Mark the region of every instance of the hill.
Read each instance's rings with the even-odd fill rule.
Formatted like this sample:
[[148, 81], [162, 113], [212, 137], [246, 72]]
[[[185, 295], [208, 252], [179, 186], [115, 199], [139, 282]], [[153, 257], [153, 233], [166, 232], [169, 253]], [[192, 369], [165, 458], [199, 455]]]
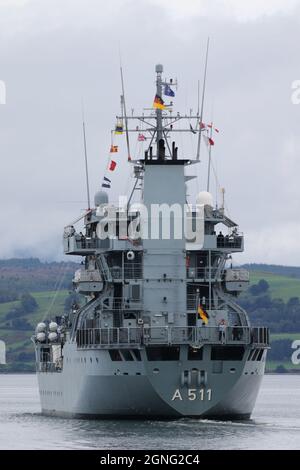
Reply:
[[58, 286], [66, 289], [71, 287], [71, 282], [74, 272], [78, 268], [78, 264], [73, 262], [42, 262], [36, 258], [30, 258], [26, 259], [16, 259], [0, 260], [0, 302], [3, 301], [2, 296], [9, 292], [17, 297], [20, 292], [33, 291], [38, 291], [55, 290]]
[[[6, 342], [8, 365], [1, 371], [34, 371], [34, 351], [30, 338], [38, 321], [52, 317], [63, 312], [65, 308], [65, 303], [70, 294], [71, 281], [75, 270], [80, 266], [73, 262], [68, 263], [60, 262], [43, 263], [36, 258], [22, 259], [0, 260], [0, 338]], [[300, 339], [300, 277], [297, 272], [300, 268], [290, 268], [282, 266], [271, 267], [267, 265], [256, 265], [245, 265], [250, 271], [250, 289], [239, 298], [239, 302], [248, 310], [252, 324], [270, 326], [272, 335], [272, 349], [269, 355], [268, 369], [275, 370], [282, 364], [286, 369], [295, 368], [290, 360], [291, 354], [291, 344], [294, 339]], [[263, 278], [265, 282], [263, 292], [256, 288]]]
[[261, 278], [267, 281], [270, 287], [269, 290], [269, 294], [272, 299], [281, 299], [286, 302], [291, 298], [296, 297], [300, 297], [300, 277], [298, 278], [287, 276], [289, 275], [275, 274], [270, 272], [266, 272], [250, 271], [250, 281], [252, 285], [258, 283]]
[[290, 278], [299, 278], [300, 280], [300, 267], [292, 266], [271, 265], [263, 264], [259, 264], [253, 263], [251, 264], [244, 264], [243, 267], [249, 271], [257, 273], [270, 274], [282, 276]]
[[62, 290], [58, 292], [52, 291], [36, 292], [31, 294], [37, 303], [37, 307], [33, 312], [25, 313], [18, 317], [19, 322], [23, 322], [17, 328], [5, 317], [15, 308], [20, 307], [21, 301], [17, 301], [0, 304], [0, 336], [1, 340], [5, 341], [7, 349], [7, 365], [5, 368], [6, 372], [11, 371], [34, 371], [34, 352], [33, 345], [30, 339], [34, 331], [36, 324], [46, 318], [50, 318], [64, 311], [64, 307], [65, 301], [69, 294], [68, 290]]

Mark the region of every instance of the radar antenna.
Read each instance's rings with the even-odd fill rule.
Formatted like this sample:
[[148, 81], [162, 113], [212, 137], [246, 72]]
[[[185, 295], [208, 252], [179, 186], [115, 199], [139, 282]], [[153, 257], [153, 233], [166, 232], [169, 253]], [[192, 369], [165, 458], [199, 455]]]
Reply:
[[85, 121], [84, 114], [84, 110], [82, 105], [82, 112], [83, 132], [83, 137], [84, 147], [85, 167], [86, 179], [87, 199], [88, 205], [88, 209], [89, 211], [91, 207], [90, 202], [90, 194], [89, 183], [88, 164], [87, 151], [86, 136]]
[[197, 147], [197, 151], [196, 160], [198, 160], [199, 162], [200, 156], [200, 151], [201, 137], [202, 131], [201, 126], [203, 118], [204, 103], [205, 95], [206, 80], [207, 70], [208, 57], [209, 45], [209, 36], [207, 40], [206, 55], [205, 60], [204, 75], [202, 93], [201, 109], [200, 114], [199, 130]]

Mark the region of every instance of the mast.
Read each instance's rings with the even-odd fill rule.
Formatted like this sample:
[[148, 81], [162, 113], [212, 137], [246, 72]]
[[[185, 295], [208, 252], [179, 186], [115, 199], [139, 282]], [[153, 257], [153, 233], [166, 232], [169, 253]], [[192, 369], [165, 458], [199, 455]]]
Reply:
[[[156, 111], [156, 120], [157, 126], [156, 130], [157, 134], [157, 158], [160, 159], [164, 160], [165, 158], [164, 151], [163, 153], [162, 148], [164, 148], [163, 135], [162, 113], [162, 109], [157, 108]], [[155, 68], [156, 74], [157, 72], [156, 87], [156, 93], [158, 97], [162, 98], [162, 79], [163, 65], [161, 64], [157, 64]]]
[[204, 75], [203, 82], [202, 95], [201, 108], [200, 115], [199, 130], [197, 146], [196, 160], [198, 160], [199, 162], [200, 156], [201, 134], [202, 132], [201, 125], [203, 118], [204, 105], [205, 95], [206, 80], [207, 70], [208, 57], [209, 47], [209, 36], [207, 40], [206, 54], [205, 58]]
[[[208, 168], [207, 185], [207, 192], [209, 192], [210, 188], [210, 182], [211, 164], [211, 158], [212, 146], [213, 145], [209, 144], [209, 153]], [[210, 135], [210, 139], [212, 139], [213, 124], [211, 121]]]
[[83, 134], [84, 148], [85, 166], [86, 180], [87, 198], [88, 205], [88, 209], [89, 211], [91, 206], [90, 201], [90, 196], [89, 183], [88, 164], [87, 154], [86, 135], [85, 124], [84, 113], [83, 115]]
[[123, 106], [123, 110], [125, 119], [125, 128], [126, 140], [128, 157], [128, 161], [132, 160], [131, 159], [130, 150], [130, 146], [128, 130], [128, 122], [126, 109], [125, 92], [124, 84], [123, 73], [122, 64], [120, 67], [121, 82], [122, 88], [121, 105], [121, 109]]

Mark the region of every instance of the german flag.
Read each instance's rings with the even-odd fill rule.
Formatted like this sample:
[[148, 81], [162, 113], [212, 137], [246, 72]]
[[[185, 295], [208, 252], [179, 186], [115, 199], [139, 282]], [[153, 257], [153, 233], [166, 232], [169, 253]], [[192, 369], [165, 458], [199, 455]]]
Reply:
[[209, 317], [209, 316], [205, 309], [199, 303], [197, 310], [198, 315], [199, 319], [200, 319], [206, 324], [208, 323]]
[[164, 104], [164, 102], [161, 97], [156, 94], [154, 99], [153, 106], [154, 108], [163, 110], [167, 107]]

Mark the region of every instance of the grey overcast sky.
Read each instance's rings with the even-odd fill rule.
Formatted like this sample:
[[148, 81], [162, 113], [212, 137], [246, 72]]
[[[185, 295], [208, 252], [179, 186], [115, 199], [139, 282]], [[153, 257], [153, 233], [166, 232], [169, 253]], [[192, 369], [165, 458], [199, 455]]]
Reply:
[[[220, 131], [216, 139], [213, 157], [221, 185], [225, 187], [230, 216], [239, 223], [246, 238], [246, 252], [239, 261], [300, 265], [300, 231], [299, 212], [300, 190], [300, 105], [291, 104], [292, 82], [300, 79], [300, 0], [184, 0], [109, 0], [0, 0], [0, 80], [6, 84], [6, 104], [0, 104], [0, 180], [1, 232], [0, 257], [35, 255], [48, 260], [62, 258], [61, 236], [64, 225], [76, 218], [85, 207], [85, 196], [81, 122], [81, 100], [85, 103], [92, 194], [99, 188], [107, 160], [111, 129], [119, 110], [120, 88], [119, 65], [119, 43], [124, 67], [128, 108], [138, 110], [151, 106], [154, 93], [154, 68], [156, 63], [163, 62], [166, 77], [177, 77], [179, 84], [174, 102], [176, 111], [184, 112], [197, 106], [197, 81], [202, 75], [206, 38], [211, 37], [205, 120], [213, 119]], [[130, 170], [126, 164], [125, 143], [123, 139], [118, 160], [122, 160], [113, 176], [112, 198], [127, 189]], [[204, 185], [207, 155], [203, 147], [200, 182]], [[189, 191], [193, 199], [193, 186]]]

